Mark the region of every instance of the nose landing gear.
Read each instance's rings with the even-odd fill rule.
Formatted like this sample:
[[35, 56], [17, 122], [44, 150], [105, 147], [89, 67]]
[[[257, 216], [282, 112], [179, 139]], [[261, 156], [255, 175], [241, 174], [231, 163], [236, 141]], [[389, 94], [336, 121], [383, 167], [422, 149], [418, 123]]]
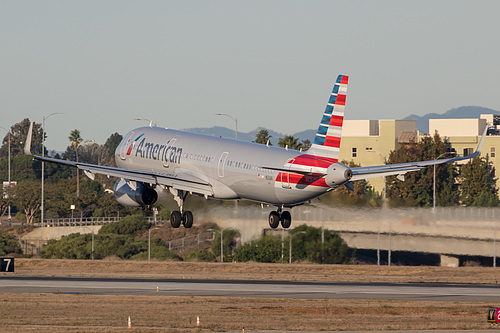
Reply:
[[281, 223], [282, 227], [286, 229], [290, 227], [291, 225], [291, 219], [292, 221], [291, 215], [289, 211], [282, 211], [282, 207], [279, 207], [277, 211], [274, 211], [270, 212], [269, 217], [269, 223], [270, 227], [274, 229], [278, 227], [281, 221]]

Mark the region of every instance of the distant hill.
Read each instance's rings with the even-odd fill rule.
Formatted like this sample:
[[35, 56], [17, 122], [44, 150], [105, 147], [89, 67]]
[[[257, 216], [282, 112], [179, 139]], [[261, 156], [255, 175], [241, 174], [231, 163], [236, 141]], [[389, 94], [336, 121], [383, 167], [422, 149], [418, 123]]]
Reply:
[[[417, 120], [417, 129], [425, 133], [428, 133], [428, 120], [434, 118], [440, 119], [465, 118], [479, 118], [480, 114], [491, 114], [500, 115], [500, 111], [478, 106], [464, 106], [452, 109], [442, 114], [434, 113], [429, 113], [423, 116], [419, 116], [414, 114], [410, 115], [402, 120]], [[188, 128], [183, 130], [190, 132], [215, 136], [226, 138], [235, 138], [235, 134], [234, 129], [229, 129], [225, 127], [215, 126], [216, 127], [204, 128]], [[292, 134], [295, 138], [299, 138], [300, 142], [307, 139], [313, 142], [316, 133], [316, 129], [310, 129]], [[255, 140], [257, 133], [264, 127], [259, 127], [254, 130], [249, 132], [238, 132], [238, 139], [244, 141], [251, 142]], [[267, 128], [270, 135], [272, 136], [270, 141], [272, 145], [277, 145], [279, 138], [282, 138], [286, 135]]]
[[475, 106], [464, 106], [452, 109], [442, 114], [433, 113], [429, 113], [423, 116], [419, 116], [414, 114], [410, 115], [402, 120], [417, 120], [417, 129], [425, 133], [429, 133], [429, 119], [441, 119], [464, 118], [479, 118], [481, 114], [492, 114], [499, 115], [500, 112], [495, 110], [483, 107]]
[[[234, 129], [229, 129], [224, 127], [216, 126], [215, 127], [205, 128], [199, 128], [201, 127], [182, 129], [189, 132], [209, 135], [226, 138], [235, 138], [235, 133]], [[264, 128], [260, 127], [256, 129], [247, 133], [243, 132], [238, 132], [238, 140], [250, 142], [254, 141], [258, 132]], [[295, 138], [299, 138], [300, 141], [308, 139], [312, 142], [314, 139], [317, 130], [306, 130], [293, 134], [292, 134]], [[280, 133], [272, 130], [271, 129], [267, 129], [271, 137], [270, 141], [272, 145], [277, 145], [279, 138], [284, 138], [285, 134]]]

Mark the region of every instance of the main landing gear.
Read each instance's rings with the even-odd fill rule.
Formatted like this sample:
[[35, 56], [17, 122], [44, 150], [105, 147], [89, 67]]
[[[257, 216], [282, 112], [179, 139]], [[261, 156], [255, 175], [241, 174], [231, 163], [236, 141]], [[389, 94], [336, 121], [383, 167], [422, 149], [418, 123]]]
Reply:
[[274, 229], [278, 227], [281, 221], [281, 223], [282, 227], [286, 229], [290, 227], [291, 225], [291, 215], [289, 211], [282, 211], [282, 207], [278, 207], [277, 211], [274, 211], [270, 212], [269, 217], [269, 223], [270, 227]]
[[183, 211], [183, 203], [188, 193], [180, 190], [175, 190], [171, 188], [170, 190], [174, 197], [174, 200], [178, 203], [179, 207], [179, 211], [172, 211], [170, 218], [171, 226], [174, 228], [179, 228], [181, 224], [186, 228], [191, 228], [193, 224], [193, 219], [194, 221], [193, 215], [191, 211]]

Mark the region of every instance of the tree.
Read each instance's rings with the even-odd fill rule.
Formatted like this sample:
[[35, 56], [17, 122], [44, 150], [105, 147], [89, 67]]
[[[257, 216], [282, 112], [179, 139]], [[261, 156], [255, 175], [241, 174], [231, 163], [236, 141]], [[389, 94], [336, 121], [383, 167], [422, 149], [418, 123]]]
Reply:
[[15, 188], [15, 198], [14, 196], [15, 203], [18, 208], [23, 210], [26, 216], [26, 222], [30, 224], [34, 222], [35, 217], [39, 212], [39, 208], [41, 203], [40, 188], [40, 183], [36, 181], [22, 181], [24, 182], [19, 182]]
[[[395, 176], [390, 176], [386, 178], [387, 188], [387, 197], [390, 198], [390, 204], [394, 206], [414, 206], [429, 207], [433, 205], [433, 166], [418, 171], [406, 173], [404, 182], [400, 180]], [[400, 148], [391, 152], [387, 164], [400, 163], [435, 159], [449, 151], [450, 147], [448, 142], [442, 141], [437, 131], [433, 137], [429, 136], [424, 136], [420, 142], [405, 144]], [[437, 200], [437, 204], [441, 206], [455, 205], [458, 201], [458, 191], [454, 179], [457, 174], [457, 169], [453, 164], [449, 164], [436, 165], [436, 186]]]
[[467, 206], [499, 206], [499, 201], [496, 186], [495, 170], [488, 158], [476, 158], [462, 166], [460, 175], [461, 183], [460, 187], [461, 191], [461, 203]]
[[[12, 126], [10, 130], [11, 134], [11, 158], [24, 154], [24, 147], [31, 121], [27, 118]], [[40, 155], [42, 150], [42, 131], [41, 124], [37, 123], [34, 123], [32, 135], [31, 151], [35, 154]], [[0, 158], [7, 158], [8, 154], [8, 135], [7, 133], [2, 142], [2, 146], [0, 150]]]
[[283, 148], [289, 147], [288, 148], [288, 149], [292, 149], [299, 150], [302, 148], [302, 143], [298, 143], [299, 138], [295, 138], [291, 135], [287, 135], [283, 138], [280, 138], [279, 141], [278, 145]]
[[[70, 134], [69, 139], [72, 144], [73, 148], [74, 146], [75, 152], [76, 162], [78, 162], [78, 147], [81, 143], [83, 140], [82, 138], [79, 130], [76, 129], [70, 132]], [[76, 168], [77, 184], [77, 197], [81, 196], [80, 195], [79, 190], [79, 170], [80, 169]]]
[[253, 142], [261, 144], [267, 144], [269, 140], [269, 145], [273, 145], [270, 142], [270, 138], [272, 137], [266, 129], [261, 129], [256, 135], [256, 140], [254, 141]]
[[107, 149], [108, 161], [106, 165], [113, 165], [115, 164], [114, 159], [116, 149], [120, 143], [123, 139], [123, 136], [116, 132], [110, 136], [105, 143], [104, 146]]
[[309, 139], [305, 139], [307, 140], [302, 140], [301, 146], [302, 144], [302, 149], [303, 151], [307, 151], [312, 145], [312, 144]]
[[[354, 189], [350, 190], [345, 186], [339, 187], [319, 199], [323, 202], [328, 201], [337, 204], [348, 206], [378, 206], [381, 198], [376, 194], [366, 180], [359, 180], [351, 183]], [[353, 162], [342, 161], [342, 163], [347, 165], [351, 168], [361, 166]]]

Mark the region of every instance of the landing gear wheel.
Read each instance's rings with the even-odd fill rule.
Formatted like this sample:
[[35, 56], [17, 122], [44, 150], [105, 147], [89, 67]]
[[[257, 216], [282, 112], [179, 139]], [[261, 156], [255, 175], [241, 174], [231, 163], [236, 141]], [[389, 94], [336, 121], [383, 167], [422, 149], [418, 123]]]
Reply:
[[171, 226], [174, 228], [179, 228], [181, 224], [182, 220], [181, 217], [181, 213], [178, 211], [172, 211], [170, 218]]
[[269, 213], [269, 224], [271, 228], [276, 229], [278, 226], [280, 221], [280, 217], [278, 213], [279, 212], [273, 211]]
[[185, 228], [191, 228], [193, 224], [193, 215], [191, 211], [185, 211], [182, 218], [182, 222]]
[[289, 211], [283, 211], [281, 215], [281, 223], [282, 227], [286, 229], [290, 227], [291, 225], [291, 215]]

